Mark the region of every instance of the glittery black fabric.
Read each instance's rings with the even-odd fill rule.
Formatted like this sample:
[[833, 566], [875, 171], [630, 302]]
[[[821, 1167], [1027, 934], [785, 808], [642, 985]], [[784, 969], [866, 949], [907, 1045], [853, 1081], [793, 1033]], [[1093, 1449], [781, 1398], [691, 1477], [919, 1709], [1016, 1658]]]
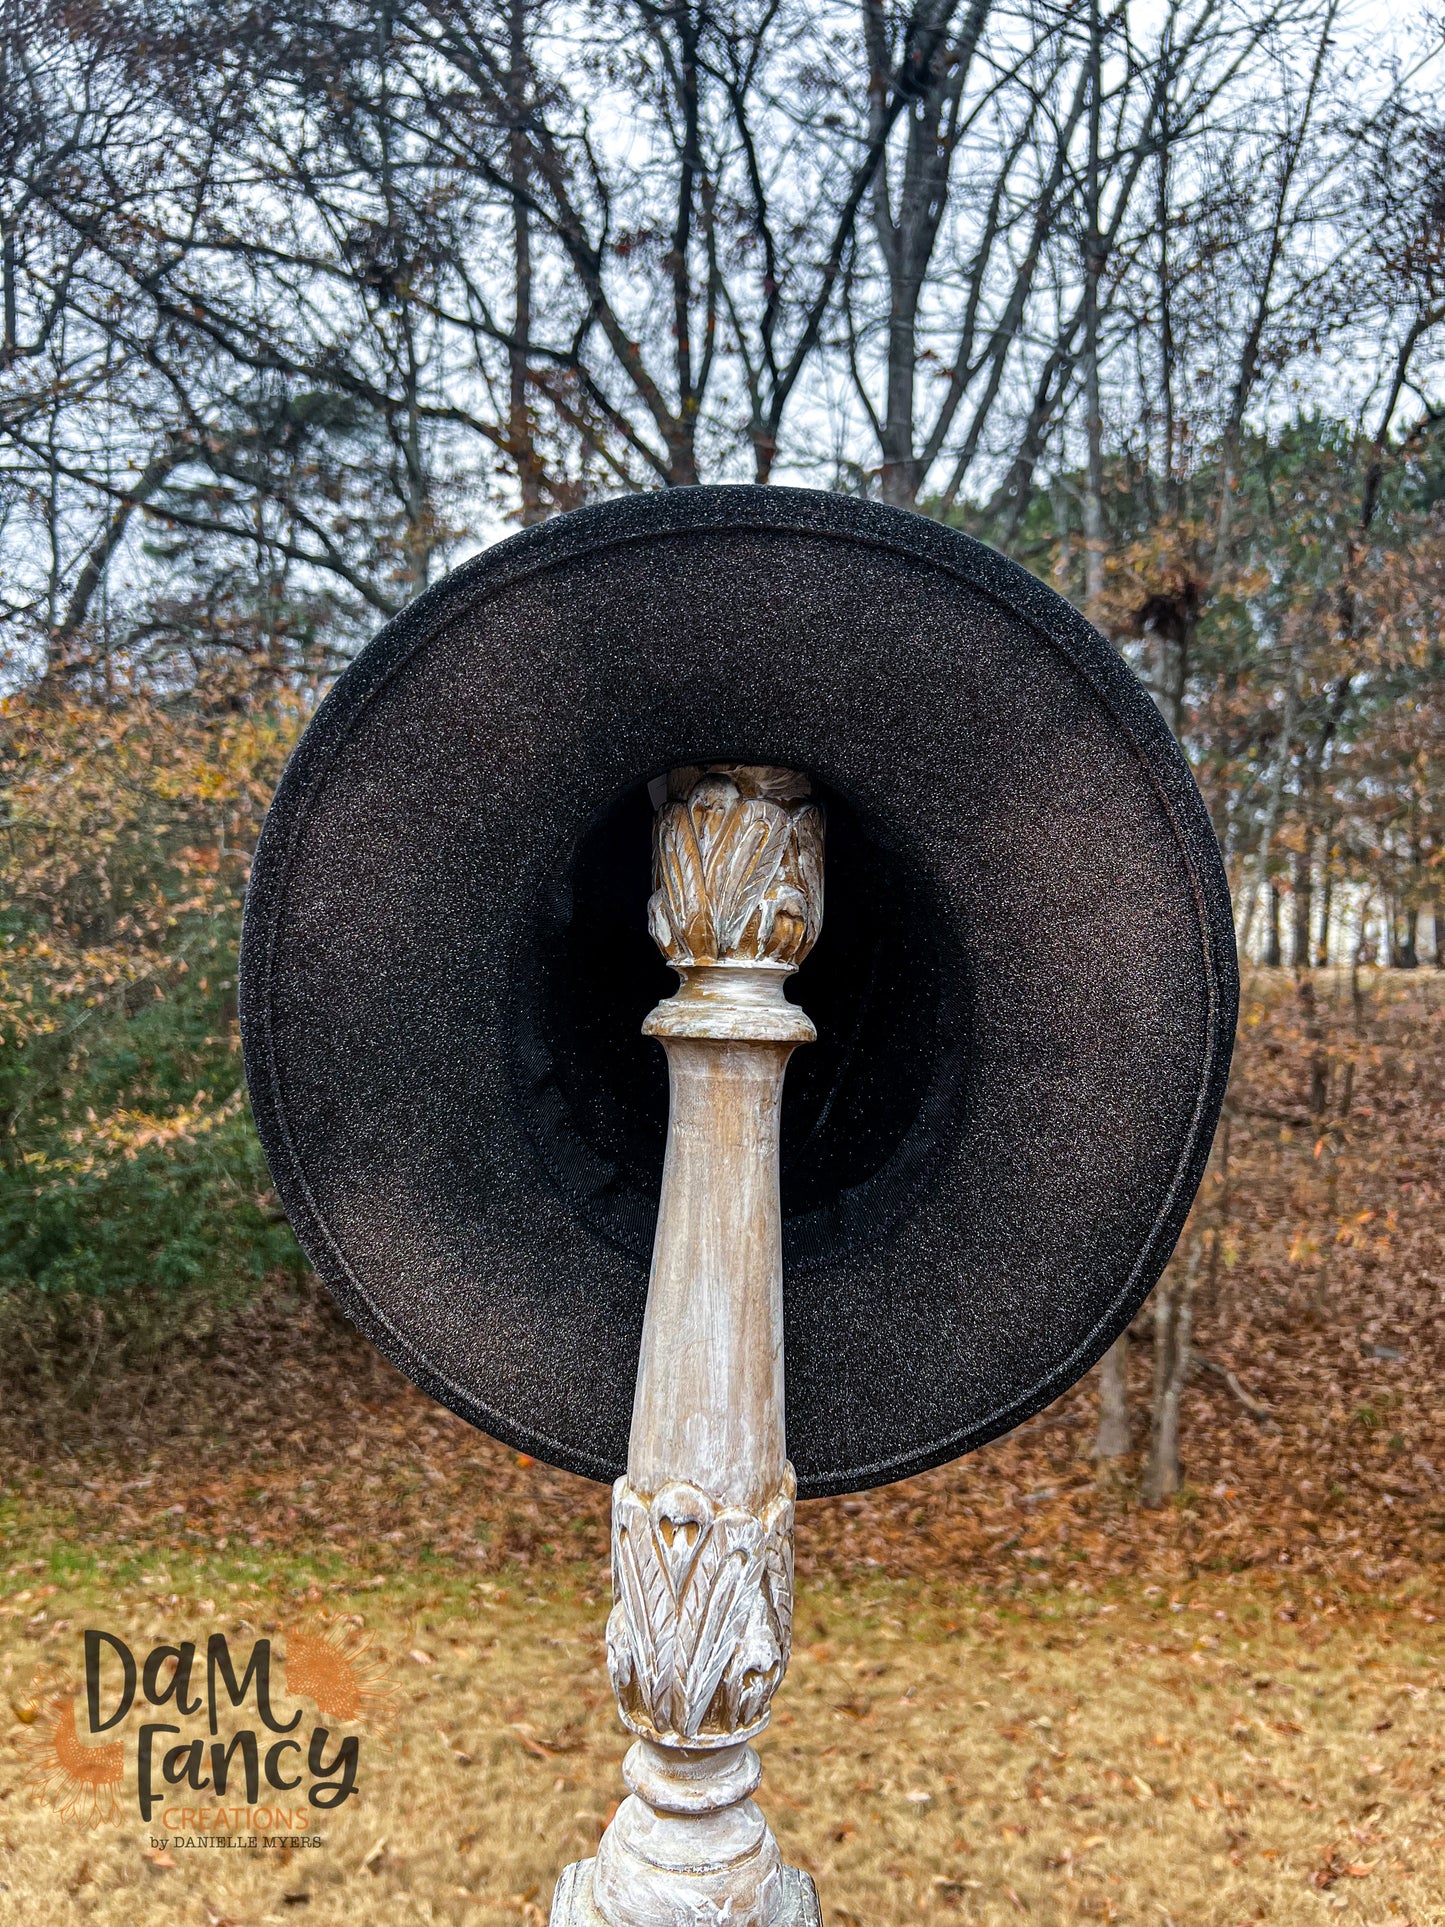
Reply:
[[1201, 798], [1154, 705], [1100, 637], [1044, 585], [977, 543], [920, 518], [809, 491], [738, 488], [669, 491], [583, 511], [518, 535], [458, 570], [389, 625], [339, 681], [288, 766], [257, 852], [242, 948], [242, 1018], [251, 1099], [279, 1192], [307, 1251], [349, 1315], [419, 1385], [491, 1434], [588, 1477], [611, 1478], [624, 1463], [666, 1110], [662, 1052], [638, 1026], [672, 981], [645, 934], [651, 778], [673, 765], [717, 758], [809, 771], [830, 806], [824, 935], [792, 987], [821, 1036], [792, 1059], [784, 1118], [787, 1433], [804, 1495], [862, 1488], [942, 1462], [1021, 1422], [1085, 1371], [1134, 1313], [1162, 1269], [1201, 1175], [1227, 1072], [1237, 1002], [1232, 926], [1223, 872]]

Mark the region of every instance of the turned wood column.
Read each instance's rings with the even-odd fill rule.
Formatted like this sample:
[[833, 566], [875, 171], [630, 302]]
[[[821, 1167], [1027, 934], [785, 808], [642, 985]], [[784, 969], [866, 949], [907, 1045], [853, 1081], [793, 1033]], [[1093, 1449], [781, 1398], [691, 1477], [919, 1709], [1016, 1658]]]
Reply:
[[613, 1605], [607, 1632], [609, 1670], [623, 1720], [637, 1737], [623, 1767], [630, 1793], [603, 1837], [596, 1858], [566, 1869], [553, 1900], [553, 1927], [784, 1927], [820, 1921], [812, 1880], [786, 1865], [752, 1795], [762, 1774], [751, 1740], [763, 1729], [788, 1660], [792, 1622], [794, 1481], [784, 1438], [781, 1224], [778, 1171], [781, 1088], [790, 1052], [816, 1035], [808, 1018], [784, 996], [784, 983], [815, 941], [822, 918], [823, 821], [805, 779], [783, 769], [722, 766], [674, 771], [656, 821], [649, 926], [681, 985], [643, 1024], [668, 1053], [670, 1100], [667, 1148], [625, 1475], [613, 1488]]

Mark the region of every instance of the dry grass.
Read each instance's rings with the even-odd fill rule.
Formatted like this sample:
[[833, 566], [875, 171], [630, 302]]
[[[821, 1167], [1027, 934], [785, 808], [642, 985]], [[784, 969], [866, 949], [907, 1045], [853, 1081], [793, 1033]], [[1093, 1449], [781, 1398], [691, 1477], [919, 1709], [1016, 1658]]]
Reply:
[[[1249, 1574], [1111, 1604], [1055, 1593], [1009, 1609], [957, 1591], [884, 1580], [809, 1585], [799, 1602], [798, 1650], [765, 1747], [764, 1801], [786, 1854], [818, 1876], [829, 1922], [871, 1927], [918, 1916], [941, 1927], [1096, 1921], [1226, 1927], [1253, 1921], [1445, 1922], [1445, 1789], [1440, 1726], [1441, 1640], [1423, 1607], [1325, 1610], [1312, 1621], [1285, 1622]], [[396, 1751], [363, 1758], [363, 1795], [323, 1824], [324, 1846], [291, 1853], [173, 1849], [173, 1867], [145, 1859], [150, 1833], [134, 1819], [83, 1834], [27, 1800], [16, 1724], [0, 1754], [0, 1918], [34, 1927], [328, 1923], [476, 1922], [478, 1927], [540, 1927], [559, 1865], [591, 1850], [618, 1794], [622, 1741], [606, 1690], [600, 1633], [605, 1609], [581, 1572], [532, 1592], [527, 1575], [424, 1594], [396, 1580], [333, 1602], [359, 1606], [385, 1642], [404, 1700]], [[0, 1629], [5, 1693], [20, 1696], [39, 1656], [76, 1653], [86, 1613], [136, 1643], [229, 1627], [246, 1646], [258, 1625], [283, 1621], [296, 1602], [237, 1581], [221, 1606], [168, 1593], [163, 1569], [99, 1591], [82, 1576], [44, 1601], [13, 1596]]]
[[[800, 1511], [798, 1650], [768, 1738], [764, 1802], [788, 1855], [818, 1875], [830, 1927], [990, 1927], [1114, 1920], [1140, 1927], [1344, 1922], [1445, 1927], [1445, 1742], [1440, 1721], [1445, 1339], [1441, 984], [1376, 979], [1357, 1009], [1344, 979], [1322, 985], [1315, 1037], [1286, 978], [1254, 983], [1234, 1086], [1226, 1230], [1200, 1296], [1199, 1344], [1270, 1407], [1258, 1424], [1212, 1373], [1186, 1392], [1186, 1491], [1159, 1513], [1133, 1502], [1137, 1463], [1101, 1482], [1088, 1456], [1093, 1391], [1086, 1383], [1014, 1435], [956, 1465], [869, 1495], [810, 1504]], [[602, 1670], [607, 1494], [484, 1440], [407, 1386], [312, 1295], [263, 1301], [232, 1326], [133, 1371], [0, 1392], [0, 1927], [258, 1927], [263, 1922], [541, 1927], [557, 1868], [592, 1848], [618, 1794], [622, 1743]], [[174, 1848], [158, 1865], [138, 1821], [81, 1835], [27, 1801], [20, 1748], [33, 1729], [6, 1719], [43, 1658], [75, 1661], [87, 1623], [142, 1642], [280, 1625], [322, 1598], [376, 1628], [404, 1691], [397, 1753], [364, 1760], [363, 1796], [325, 1823], [323, 1847], [285, 1854]], [[1326, 1056], [1327, 1111], [1307, 1108], [1314, 1050]], [[1136, 1346], [1135, 1392], [1144, 1393], [1148, 1346]]]

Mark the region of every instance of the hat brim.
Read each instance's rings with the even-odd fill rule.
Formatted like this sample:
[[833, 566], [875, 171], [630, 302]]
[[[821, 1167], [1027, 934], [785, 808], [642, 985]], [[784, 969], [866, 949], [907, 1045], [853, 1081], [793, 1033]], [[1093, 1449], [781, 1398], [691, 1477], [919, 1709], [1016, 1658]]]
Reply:
[[582, 511], [512, 538], [457, 570], [386, 627], [337, 681], [288, 765], [256, 852], [242, 944], [242, 1024], [252, 1105], [277, 1189], [307, 1253], [349, 1317], [418, 1385], [491, 1435], [587, 1477], [613, 1478], [625, 1461], [665, 1108], [660, 1049], [637, 1026], [671, 981], [646, 939], [647, 781], [675, 765], [717, 760], [794, 766], [812, 776], [831, 813], [823, 935], [795, 985], [821, 1036], [793, 1059], [784, 1129], [787, 1439], [805, 1497], [862, 1488], [932, 1467], [1014, 1427], [1079, 1378], [1131, 1319], [1166, 1263], [1202, 1174], [1226, 1081], [1238, 997], [1231, 911], [1216, 840], [1188, 767], [1149, 697], [1100, 636], [1046, 586], [978, 542], [918, 517], [807, 490], [727, 488], [664, 492]]

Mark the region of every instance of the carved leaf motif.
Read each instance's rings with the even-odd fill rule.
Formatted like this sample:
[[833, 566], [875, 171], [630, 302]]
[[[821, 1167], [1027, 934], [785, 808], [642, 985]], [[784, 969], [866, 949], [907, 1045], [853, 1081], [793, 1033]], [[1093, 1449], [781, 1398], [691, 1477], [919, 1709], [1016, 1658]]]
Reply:
[[794, 1559], [792, 1529], [792, 1507], [789, 1503], [787, 1520], [780, 1530], [770, 1530], [767, 1545], [768, 1583], [778, 1622], [781, 1662], [785, 1668], [790, 1655], [794, 1592]]
[[699, 779], [686, 801], [705, 867], [710, 866], [714, 851], [741, 799], [738, 787], [730, 777], [719, 773], [708, 773]]
[[671, 1677], [659, 1683], [657, 1704], [671, 1726], [688, 1731], [685, 1698], [686, 1683], [695, 1662], [697, 1631], [695, 1602], [710, 1590], [718, 1554], [718, 1539], [714, 1531], [711, 1503], [700, 1489], [682, 1482], [667, 1486], [655, 1496], [648, 1511], [658, 1556], [667, 1571], [672, 1601], [673, 1627], [673, 1667]]
[[648, 1510], [648, 1520], [656, 1539], [674, 1600], [682, 1598], [696, 1563], [705, 1550], [711, 1519], [710, 1503], [700, 1489], [684, 1481], [666, 1486], [653, 1500]]
[[695, 961], [715, 960], [717, 948], [703, 853], [695, 832], [692, 814], [687, 804], [668, 804], [661, 813], [655, 831], [655, 893], [649, 904], [649, 921], [654, 939], [668, 956], [676, 949]]
[[807, 780], [788, 771], [732, 767], [674, 772], [668, 783], [673, 797], [660, 811], [655, 824], [653, 893], [648, 906], [649, 929], [663, 954], [675, 965], [717, 962], [731, 958], [797, 964], [816, 940], [822, 917], [822, 811], [807, 800]]
[[824, 905], [824, 821], [822, 813], [816, 806], [807, 805], [793, 818], [801, 892], [807, 912], [806, 928], [802, 947], [805, 952], [811, 949], [821, 931]]
[[748, 1728], [763, 1716], [784, 1670], [792, 1612], [792, 1469], [787, 1483], [760, 1517], [740, 1507], [720, 1507], [701, 1489], [682, 1481], [667, 1485], [647, 1503], [623, 1479], [614, 1488], [613, 1558], [616, 1601], [608, 1625], [608, 1665], [624, 1714], [637, 1729], [687, 1738]]
[[[688, 1730], [696, 1732], [744, 1642], [751, 1606], [757, 1601], [761, 1576], [760, 1562], [754, 1550], [743, 1545], [730, 1548], [706, 1603], [698, 1645], [688, 1682]], [[728, 1724], [736, 1725], [736, 1698], [727, 1706]]]
[[765, 1708], [782, 1674], [786, 1662], [777, 1635], [764, 1608], [764, 1594], [756, 1591], [752, 1596], [752, 1608], [729, 1662], [726, 1681], [730, 1714], [738, 1726], [750, 1725]]
[[713, 922], [720, 954], [735, 948], [748, 922], [771, 885], [781, 865], [792, 826], [790, 815], [774, 803], [759, 800], [739, 802], [722, 826], [707, 862], [707, 887], [712, 906]]
[[627, 1694], [635, 1678], [634, 1660], [628, 1633], [628, 1622], [626, 1612], [620, 1599], [612, 1607], [606, 1626], [606, 1645], [608, 1670], [619, 1698]]
[[678, 1666], [670, 1721], [677, 1731], [689, 1734], [699, 1733], [718, 1680], [714, 1676], [710, 1690], [703, 1683], [712, 1674], [713, 1644], [719, 1627], [708, 1622], [715, 1609], [725, 1614], [736, 1591], [736, 1573], [723, 1545], [723, 1535], [714, 1531], [696, 1570], [696, 1583], [679, 1603]]
[[647, 1509], [622, 1480], [614, 1494], [614, 1581], [626, 1623], [634, 1681], [644, 1701], [655, 1704], [668, 1689], [673, 1672], [676, 1623], [672, 1597], [665, 1572], [658, 1558]]

